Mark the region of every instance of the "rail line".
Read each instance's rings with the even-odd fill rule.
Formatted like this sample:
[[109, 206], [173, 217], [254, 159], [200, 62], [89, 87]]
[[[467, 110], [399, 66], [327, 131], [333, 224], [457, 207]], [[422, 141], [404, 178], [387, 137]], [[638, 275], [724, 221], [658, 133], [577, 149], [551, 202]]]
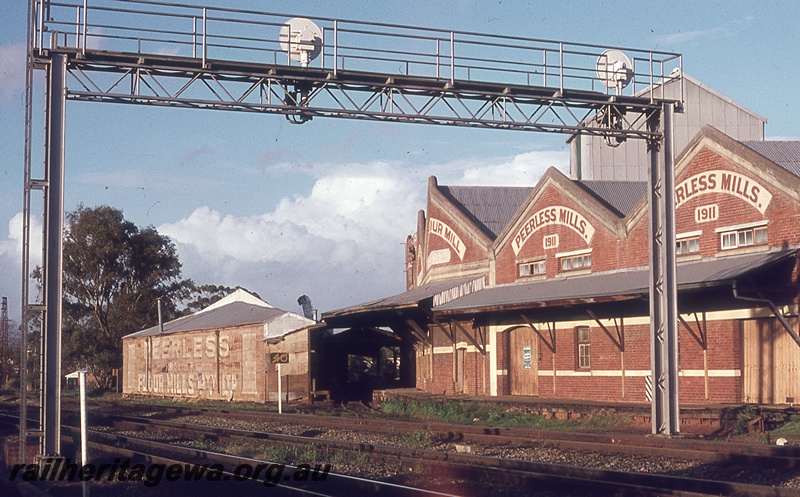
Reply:
[[173, 435], [180, 434], [191, 440], [199, 436], [214, 437], [219, 441], [270, 443], [296, 447], [306, 445], [323, 448], [328, 454], [341, 451], [353, 452], [377, 462], [392, 460], [399, 462], [407, 472], [432, 476], [443, 475], [460, 480], [477, 483], [495, 478], [513, 487], [533, 489], [545, 485], [582, 491], [591, 490], [594, 495], [662, 495], [666, 490], [675, 495], [703, 495], [800, 496], [800, 491], [735, 483], [693, 479], [643, 473], [614, 471], [495, 458], [468, 454], [443, 453], [439, 451], [382, 446], [373, 444], [224, 428], [188, 423], [172, 422], [149, 419], [138, 419], [128, 416], [112, 415], [111, 425], [136, 431], [150, 432], [154, 429], [163, 430]]
[[[310, 445], [316, 448], [324, 448], [326, 455], [338, 452], [352, 453], [376, 462], [394, 461], [410, 474], [431, 476], [445, 475], [449, 478], [474, 484], [491, 480], [502, 481], [513, 488], [539, 489], [549, 487], [581, 495], [590, 490], [592, 495], [673, 495], [696, 496], [707, 495], [756, 496], [800, 496], [799, 490], [717, 481], [703, 480], [645, 473], [627, 472], [548, 464], [517, 460], [416, 449], [407, 449], [356, 442], [320, 439], [300, 436], [223, 428], [191, 423], [167, 421], [114, 414], [100, 414], [95, 420], [95, 424], [101, 420], [108, 426], [132, 432], [153, 434], [160, 431], [185, 440], [195, 440], [199, 437], [217, 442], [272, 444], [291, 446]], [[241, 464], [264, 463], [255, 460], [178, 446], [151, 440], [93, 430], [89, 439], [94, 443], [106, 445], [106, 449], [129, 456], [143, 456], [159, 460], [216, 463], [225, 465], [226, 470]], [[350, 484], [349, 479], [344, 485], [350, 494], [359, 490], [360, 481]], [[65, 434], [77, 438], [77, 429], [65, 427]], [[391, 489], [391, 495], [405, 495], [406, 489]], [[326, 488], [325, 495], [341, 495], [333, 492]]]
[[[695, 438], [665, 438], [623, 433], [590, 433], [456, 424], [436, 422], [387, 419], [368, 417], [359, 418], [302, 414], [283, 414], [261, 411], [146, 405], [145, 409], [159, 411], [165, 415], [178, 416], [212, 416], [260, 422], [303, 425], [324, 428], [380, 433], [411, 434], [425, 432], [437, 440], [458, 443], [501, 444], [542, 444], [571, 449], [635, 455], [651, 455], [655, 452], [665, 457], [688, 458], [720, 463], [741, 464], [787, 469], [800, 469], [800, 446], [777, 446], [715, 441]], [[131, 409], [132, 403], [112, 402], [110, 406]]]
[[[226, 482], [261, 484], [270, 487], [270, 495], [289, 496], [306, 496], [310, 495], [322, 497], [349, 496], [362, 492], [373, 495], [436, 497], [454, 495], [387, 482], [383, 482], [325, 471], [323, 477], [309, 479], [306, 468], [217, 452], [186, 447], [146, 439], [89, 430], [89, 445], [93, 451], [126, 458], [139, 463], [171, 465], [196, 465], [205, 469], [216, 466], [222, 468], [219, 481]], [[268, 469], [274, 466], [280, 467], [279, 479], [275, 481], [265, 474], [261, 476], [242, 475], [238, 468], [261, 468]], [[80, 430], [75, 426], [62, 425], [62, 437], [75, 444], [79, 444]], [[204, 482], [203, 475], [194, 471], [174, 481], [193, 482]], [[18, 417], [0, 413], [0, 423], [18, 424]]]
[[[796, 447], [775, 447], [681, 439], [677, 440], [638, 436], [558, 432], [512, 428], [501, 428], [364, 418], [354, 418], [217, 409], [175, 406], [175, 407], [100, 402], [92, 414], [92, 425], [104, 424], [129, 433], [166, 433], [180, 441], [203, 439], [217, 443], [262, 444], [291, 447], [309, 446], [325, 454], [357, 454], [359, 459], [379, 463], [392, 462], [411, 475], [445, 475], [463, 482], [503, 481], [515, 487], [528, 489], [557, 488], [563, 496], [566, 488], [580, 495], [591, 489], [592, 495], [713, 495], [800, 496], [800, 489], [705, 480], [647, 473], [616, 471], [421, 449], [406, 449], [376, 444], [323, 439], [254, 430], [241, 430], [180, 421], [167, 421], [156, 417], [212, 416], [243, 420], [379, 433], [410, 434], [425, 431], [441, 440], [463, 443], [550, 445], [583, 450], [702, 459], [706, 461], [798, 470], [800, 449]], [[135, 452], [139, 456], [181, 461], [181, 453], [205, 453], [199, 449], [182, 447], [151, 440], [95, 431], [90, 439], [95, 443]], [[102, 412], [102, 407], [121, 407], [129, 412], [140, 408], [147, 411], [148, 418]], [[240, 465], [246, 458], [226, 455], [226, 467]], [[215, 452], [201, 457], [201, 461], [213, 460]], [[355, 483], [348, 490], [349, 494], [359, 489]], [[64, 433], [75, 433], [68, 427]]]

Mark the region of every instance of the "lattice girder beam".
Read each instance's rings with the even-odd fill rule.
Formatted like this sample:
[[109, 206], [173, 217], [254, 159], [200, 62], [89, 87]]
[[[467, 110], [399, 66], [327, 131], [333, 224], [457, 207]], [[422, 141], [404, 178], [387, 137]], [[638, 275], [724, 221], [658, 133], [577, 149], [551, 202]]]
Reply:
[[503, 129], [598, 135], [624, 140], [628, 138], [653, 139], [658, 135], [646, 127], [647, 116], [661, 108], [647, 97], [612, 96], [597, 92], [560, 90], [546, 87], [501, 85], [495, 83], [457, 82], [434, 78], [338, 71], [336, 75], [328, 70], [277, 65], [207, 61], [204, 66], [199, 59], [171, 56], [142, 56], [99, 51], [86, 52], [85, 56], [68, 48], [42, 54], [48, 58], [55, 52], [67, 54], [69, 75], [67, 95], [69, 99], [77, 100], [284, 114], [300, 122], [316, 117], [330, 117]]

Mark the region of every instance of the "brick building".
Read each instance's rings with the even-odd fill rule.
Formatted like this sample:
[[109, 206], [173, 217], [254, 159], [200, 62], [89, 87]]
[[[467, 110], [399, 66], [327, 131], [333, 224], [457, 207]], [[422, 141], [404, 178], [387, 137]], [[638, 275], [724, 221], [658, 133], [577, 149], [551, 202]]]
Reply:
[[288, 399], [307, 398], [314, 389], [313, 366], [309, 360], [316, 343], [325, 336], [324, 328], [317, 325], [315, 321], [293, 313], [275, 308], [251, 294], [241, 289], [200, 311], [163, 324], [163, 330], [156, 326], [123, 337], [123, 393], [149, 396], [262, 402], [277, 400], [278, 375], [276, 365], [268, 363], [269, 353], [288, 353], [289, 362], [281, 367], [282, 391]]
[[[407, 240], [407, 292], [381, 301], [322, 314], [329, 326], [371, 325], [391, 327], [414, 353], [416, 387], [433, 393], [487, 395], [517, 395], [609, 401], [646, 402], [650, 383], [650, 353], [647, 192], [645, 183], [634, 181], [573, 180], [551, 168], [534, 187], [462, 187], [439, 185], [435, 177], [429, 180], [427, 208], [419, 214], [417, 232]], [[798, 336], [798, 253], [800, 241], [800, 142], [738, 141], [712, 127], [704, 125], [676, 158], [676, 223], [678, 262], [679, 389], [681, 402], [691, 404], [718, 402], [790, 403], [800, 400], [800, 340]]]

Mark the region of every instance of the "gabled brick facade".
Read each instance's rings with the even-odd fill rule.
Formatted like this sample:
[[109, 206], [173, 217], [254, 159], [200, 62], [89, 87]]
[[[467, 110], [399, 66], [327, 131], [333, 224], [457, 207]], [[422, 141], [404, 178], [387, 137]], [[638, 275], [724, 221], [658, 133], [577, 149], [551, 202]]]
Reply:
[[[489, 395], [535, 395], [543, 397], [646, 402], [650, 367], [649, 321], [639, 304], [584, 304], [588, 311], [606, 313], [600, 317], [563, 303], [543, 304], [531, 301], [529, 308], [512, 312], [491, 303], [458, 312], [433, 311], [439, 323], [429, 328], [433, 345], [417, 348], [418, 386], [432, 392]], [[614, 188], [606, 188], [602, 196], [552, 168], [528, 193], [502, 230], [493, 237], [480, 227], [487, 212], [477, 215], [446, 195], [433, 177], [429, 183], [428, 206], [412, 246], [418, 256], [408, 262], [417, 282], [483, 273], [488, 286], [543, 284], [565, 278], [581, 278], [647, 268], [649, 242], [646, 193], [627, 213], [615, 208]], [[800, 397], [800, 346], [790, 339], [783, 352], [766, 352], [789, 336], [764, 301], [768, 297], [778, 299], [789, 322], [797, 330], [798, 278], [796, 255], [792, 260], [781, 263], [782, 273], [769, 272], [770, 284], [739, 271], [736, 282], [744, 293], [735, 297], [723, 276], [713, 279], [714, 289], [693, 289], [689, 297], [693, 311], [682, 315], [679, 325], [681, 401], [689, 403], [754, 401], [778, 403]], [[711, 127], [703, 127], [676, 160], [676, 228], [679, 263], [701, 263], [749, 254], [781, 252], [800, 248], [800, 177]], [[786, 380], [772, 381], [779, 363], [789, 365], [790, 373], [779, 371]], [[477, 346], [452, 331], [455, 322], [461, 323], [461, 334], [472, 334]], [[614, 289], [608, 289], [604, 299], [612, 301]], [[616, 191], [634, 191], [619, 183]], [[548, 319], [560, 312], [569, 318]]]

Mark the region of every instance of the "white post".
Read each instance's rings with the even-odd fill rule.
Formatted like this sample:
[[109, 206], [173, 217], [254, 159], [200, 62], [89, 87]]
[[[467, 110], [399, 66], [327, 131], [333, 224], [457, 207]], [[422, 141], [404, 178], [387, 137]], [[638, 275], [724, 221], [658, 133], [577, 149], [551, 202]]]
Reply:
[[[88, 427], [87, 405], [86, 398], [86, 371], [80, 371], [79, 374], [80, 411], [81, 435], [81, 465], [85, 467], [88, 462], [88, 451], [87, 447]], [[85, 479], [82, 483], [83, 493], [83, 497], [89, 497], [89, 481]]]
[[[88, 464], [88, 451], [87, 447], [88, 427], [87, 405], [86, 398], [86, 375], [89, 369], [85, 368], [66, 375], [66, 378], [77, 378], [79, 382], [80, 408], [80, 422], [81, 432], [80, 436], [81, 444], [81, 466]], [[89, 480], [82, 481], [83, 497], [89, 497]]]
[[277, 363], [277, 391], [278, 409], [278, 413], [282, 415], [282, 392], [281, 369], [281, 363]]

